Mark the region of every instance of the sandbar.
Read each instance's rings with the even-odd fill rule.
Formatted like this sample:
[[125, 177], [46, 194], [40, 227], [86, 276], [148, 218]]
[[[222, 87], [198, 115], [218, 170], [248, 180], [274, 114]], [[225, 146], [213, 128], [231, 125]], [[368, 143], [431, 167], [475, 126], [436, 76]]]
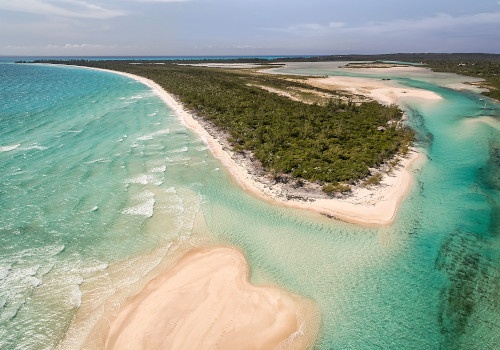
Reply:
[[358, 77], [336, 76], [332, 76], [324, 78], [309, 78], [306, 82], [314, 86], [326, 89], [339, 90], [347, 91], [351, 93], [366, 96], [385, 105], [398, 104], [399, 99], [407, 97], [427, 99], [428, 100], [439, 100], [443, 98], [440, 95], [431, 91], [422, 89], [400, 86], [389, 81], [385, 81], [378, 79], [362, 78]]
[[229, 349], [306, 349], [312, 345], [317, 334], [318, 328], [314, 317], [316, 313], [312, 302], [275, 287], [253, 286], [248, 281], [248, 269], [245, 259], [240, 251], [234, 248], [217, 246], [191, 250], [166, 271], [148, 283], [144, 289], [127, 303], [110, 323], [110, 328], [106, 342], [105, 349]]

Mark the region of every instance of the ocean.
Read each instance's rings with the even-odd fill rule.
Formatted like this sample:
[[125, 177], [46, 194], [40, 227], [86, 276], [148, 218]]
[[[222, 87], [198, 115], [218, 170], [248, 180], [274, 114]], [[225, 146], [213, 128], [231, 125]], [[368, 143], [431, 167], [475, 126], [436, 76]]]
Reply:
[[[0, 349], [78, 348], [81, 340], [105, 309], [114, 309], [114, 294], [134, 292], [150, 279], [154, 271], [178, 251], [199, 244], [229, 244], [241, 248], [249, 261], [252, 283], [278, 285], [317, 302], [322, 322], [316, 349], [413, 349], [434, 348], [495, 349], [500, 343], [500, 228], [499, 218], [500, 105], [472, 91], [451, 89], [464, 78], [442, 73], [382, 76], [372, 73], [373, 78], [390, 78], [396, 83], [432, 90], [444, 98], [435, 102], [413, 99], [403, 101], [409, 125], [417, 131], [417, 146], [424, 157], [412, 170], [415, 181], [391, 227], [365, 227], [336, 221], [299, 210], [274, 206], [246, 194], [230, 177], [199, 138], [188, 130], [149, 88], [133, 80], [115, 74], [79, 68], [36, 65], [17, 65], [5, 60], [0, 66]], [[340, 73], [335, 64], [300, 64], [280, 69], [287, 73], [366, 76], [361, 73]]]

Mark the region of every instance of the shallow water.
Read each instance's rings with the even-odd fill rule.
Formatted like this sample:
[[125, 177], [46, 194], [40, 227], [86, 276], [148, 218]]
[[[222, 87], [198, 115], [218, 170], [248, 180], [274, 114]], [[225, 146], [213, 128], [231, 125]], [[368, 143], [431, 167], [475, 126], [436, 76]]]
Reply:
[[[130, 286], [154, 268], [182, 242], [190, 242], [192, 235], [208, 233], [216, 242], [239, 246], [247, 256], [255, 283], [274, 283], [316, 301], [323, 321], [317, 349], [347, 349], [495, 348], [500, 343], [500, 248], [498, 215], [500, 154], [498, 108], [485, 110], [480, 95], [438, 87], [457, 83], [457, 76], [428, 74], [382, 76], [409, 85], [432, 90], [444, 97], [442, 101], [404, 100], [410, 125], [418, 131], [418, 148], [426, 155], [414, 171], [415, 182], [392, 227], [368, 228], [334, 221], [298, 210], [275, 207], [243, 192], [229, 177], [200, 140], [187, 130], [147, 87], [118, 75], [77, 68], [0, 64], [2, 112], [0, 118], [0, 297], [0, 348], [29, 349], [53, 348], [62, 338], [81, 303], [100, 302], [118, 290]], [[339, 73], [336, 67], [323, 64], [290, 68], [286, 72], [326, 75]], [[200, 216], [204, 218], [201, 225], [194, 224]]]
[[[0, 174], [2, 186], [0, 201], [0, 231], [2, 243], [0, 250], [0, 348], [53, 348], [62, 337], [82, 299], [81, 286], [100, 275], [105, 275], [113, 264], [136, 257], [175, 240], [191, 236], [194, 218], [200, 207], [198, 194], [188, 187], [197, 185], [184, 173], [213, 172], [217, 164], [207, 162], [208, 152], [203, 143], [185, 130], [155, 94], [143, 85], [113, 74], [73, 68], [19, 65], [0, 65], [2, 80], [1, 90], [2, 110], [0, 134]], [[158, 264], [157, 260], [135, 262], [123, 267], [122, 280], [115, 280], [101, 291], [102, 298], [141, 277]]]

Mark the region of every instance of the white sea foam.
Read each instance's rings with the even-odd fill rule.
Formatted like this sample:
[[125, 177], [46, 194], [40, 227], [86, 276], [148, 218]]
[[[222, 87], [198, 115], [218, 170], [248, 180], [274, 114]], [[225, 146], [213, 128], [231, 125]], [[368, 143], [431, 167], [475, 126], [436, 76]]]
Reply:
[[65, 280], [66, 286], [67, 284], [70, 289], [70, 295], [68, 299], [70, 303], [70, 304], [76, 306], [78, 309], [81, 305], [81, 301], [83, 293], [81, 291], [79, 287], [84, 281], [84, 278], [80, 275], [71, 275]]
[[66, 131], [61, 131], [55, 133], [57, 134], [73, 133], [80, 133], [84, 130], [64, 130]]
[[103, 163], [109, 162], [112, 161], [108, 158], [101, 158], [94, 160], [85, 162], [85, 164], [90, 164], [98, 162]]
[[154, 112], [147, 115], [149, 117], [156, 116], [157, 114], [157, 112]]
[[[161, 144], [160, 144], [152, 143], [154, 144], [145, 145], [144, 148], [145, 150], [150, 151], [164, 150], [165, 148], [165, 146]], [[153, 155], [158, 153], [156, 152], [154, 152], [150, 154]]]
[[37, 150], [44, 150], [48, 149], [48, 147], [40, 146], [35, 144], [24, 148], [21, 148], [21, 150], [25, 150], [24, 151], [36, 149]]
[[150, 198], [138, 205], [133, 207], [127, 208], [122, 211], [123, 214], [134, 215], [149, 217], [153, 217], [154, 211], [155, 200], [154, 198]]
[[27, 275], [31, 276], [35, 276], [39, 269], [40, 269], [40, 265], [35, 265], [23, 270]]
[[171, 158], [171, 160], [170, 162], [182, 163], [187, 164], [187, 162], [191, 160], [193, 158], [189, 157], [184, 157], [180, 156], [182, 157], [177, 157]]
[[169, 188], [164, 190], [165, 193], [177, 193], [176, 189], [174, 188], [176, 187], [171, 187]]
[[164, 165], [164, 163], [165, 163], [163, 159], [150, 159], [146, 160], [147, 167], [158, 167]]
[[37, 277], [38, 275], [41, 279], [42, 278], [47, 274], [52, 271], [53, 267], [54, 269], [54, 264], [52, 263], [48, 263], [50, 264], [43, 265], [42, 264], [37, 272]]
[[298, 330], [294, 332], [287, 338], [280, 343], [276, 349], [280, 350], [292, 348], [295, 340], [295, 338], [299, 337], [304, 335], [304, 330], [306, 326], [305, 322], [302, 322]]
[[26, 281], [32, 285], [33, 287], [37, 287], [41, 285], [42, 284], [42, 280], [38, 278], [31, 276], [26, 278]]
[[197, 202], [196, 206], [199, 207], [199, 204], [204, 204], [209, 203], [209, 200], [207, 196], [199, 194], [198, 197], [198, 204]]
[[178, 149], [172, 150], [169, 152], [174, 153], [187, 152], [188, 151], [188, 147], [183, 147]]
[[81, 291], [78, 285], [72, 288], [71, 293], [70, 302], [76, 306], [78, 308], [81, 306], [82, 298], [83, 293]]
[[144, 201], [140, 204], [129, 208], [124, 209], [122, 212], [124, 214], [144, 216], [148, 217], [152, 217], [154, 212], [154, 207], [155, 203], [154, 194], [150, 191], [146, 190], [133, 197], [136, 200], [140, 200]]
[[200, 151], [204, 151], [209, 149], [209, 147], [205, 145], [200, 146], [196, 147], [196, 150]]
[[146, 190], [135, 196], [134, 195], [134, 199], [149, 199], [154, 197], [154, 193], [148, 190]]
[[125, 183], [130, 184], [140, 184], [145, 185], [149, 184], [160, 185], [162, 184], [162, 181], [158, 179], [158, 177], [154, 175], [144, 174], [143, 174], [136, 177], [125, 180]]
[[166, 170], [166, 166], [159, 166], [161, 167], [156, 167], [151, 169], [150, 172], [153, 173], [164, 173]]
[[4, 277], [1, 281], [3, 286], [2, 290], [0, 290], [0, 295], [7, 298], [8, 300], [12, 300], [24, 294], [23, 292], [27, 289], [34, 287], [38, 287], [42, 282], [41, 277], [37, 276], [37, 273], [40, 268], [40, 265], [33, 266], [21, 267], [17, 266], [7, 270], [7, 273], [4, 273]]
[[25, 301], [25, 299], [15, 300], [14, 302], [10, 301], [9, 306], [6, 310], [2, 310], [2, 312], [0, 315], [0, 324], [3, 324], [6, 320], [13, 319], [17, 314], [20, 308], [24, 305]]
[[131, 100], [147, 98], [157, 95], [152, 90], [143, 93], [131, 96], [127, 99]]
[[14, 144], [16, 145], [1, 146], [0, 148], [0, 152], [6, 152], [11, 151], [18, 148], [19, 146], [20, 148], [20, 144]]
[[144, 135], [136, 139], [139, 140], [143, 141], [146, 140], [151, 140], [156, 136], [160, 135], [164, 135], [170, 133], [170, 130], [168, 129], [164, 129], [145, 135]]
[[73, 269], [72, 272], [79, 272], [83, 274], [87, 274], [95, 272], [102, 271], [106, 270], [109, 266], [109, 264], [105, 263], [101, 263], [99, 264], [94, 266], [78, 269]]
[[125, 183], [141, 184], [145, 185], [149, 183], [153, 177], [153, 176], [144, 174], [137, 177], [125, 180]]
[[9, 274], [12, 267], [13, 266], [10, 265], [6, 266], [1, 266], [0, 269], [0, 281], [6, 278]]
[[[56, 256], [65, 249], [65, 245], [52, 245], [43, 247], [26, 249], [14, 255], [15, 259], [19, 260], [27, 258], [31, 261], [31, 258], [42, 257], [44, 258]], [[32, 259], [35, 261], [37, 259]]]

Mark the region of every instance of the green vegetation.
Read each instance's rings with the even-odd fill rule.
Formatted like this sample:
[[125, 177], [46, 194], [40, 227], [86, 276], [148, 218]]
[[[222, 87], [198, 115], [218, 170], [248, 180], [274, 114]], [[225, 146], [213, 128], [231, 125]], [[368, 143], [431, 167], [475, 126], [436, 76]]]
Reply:
[[[302, 83], [295, 76], [293, 81], [285, 76], [254, 74], [249, 70], [226, 70], [202, 67], [181, 66], [166, 62], [161, 65], [142, 61], [140, 65], [124, 61], [57, 61], [56, 63], [75, 64], [117, 70], [143, 76], [153, 80], [178, 97], [185, 106], [199, 116], [210, 122], [227, 135], [229, 141], [235, 151], [251, 151], [267, 171], [275, 176], [285, 174], [322, 184], [326, 193], [348, 192], [351, 184], [371, 175], [370, 168], [376, 168], [410, 145], [413, 139], [413, 131], [401, 125], [402, 112], [395, 106], [386, 107], [375, 102], [354, 103], [341, 96], [329, 100], [322, 104], [307, 104], [265, 90], [255, 85], [277, 88], [282, 90], [301, 89], [324, 91]], [[384, 131], [376, 130], [380, 126], [386, 126]]]
[[323, 186], [323, 191], [328, 194], [333, 195], [339, 193], [345, 194], [351, 192], [351, 188], [349, 184], [343, 183], [338, 183], [334, 184], [327, 184]]
[[380, 173], [376, 173], [376, 174], [371, 176], [364, 182], [365, 186], [376, 185], [380, 184], [381, 180], [382, 182], [383, 175]]
[[491, 92], [484, 92], [483, 94], [500, 101], [500, 54], [472, 53], [399, 53], [397, 54], [359, 55], [339, 55], [312, 57], [299, 57], [286, 60], [301, 61], [378, 61], [407, 62], [425, 64], [434, 71], [439, 72], [449, 72], [486, 79], [485, 82], [478, 85], [488, 88]]
[[[449, 72], [482, 78], [486, 81], [480, 85], [492, 90], [483, 94], [500, 101], [500, 54], [474, 53], [398, 53], [393, 54], [359, 55], [360, 54], [314, 56], [288, 57], [274, 59], [250, 58], [224, 59], [211, 59], [189, 60], [190, 63], [253, 63], [263, 65], [277, 64], [283, 62], [317, 62], [340, 61], [376, 61], [380, 63], [384, 61], [397, 62], [396, 65], [403, 62], [407, 62], [426, 65], [435, 71], [442, 72]], [[186, 60], [178, 60], [176, 61], [167, 61], [170, 63], [186, 63]], [[82, 60], [78, 60], [78, 64], [87, 64]], [[148, 61], [150, 63], [161, 61]]]
[[[339, 61], [375, 61], [375, 66], [383, 67], [382, 61], [399, 62], [409, 62], [421, 64], [425, 64], [434, 71], [455, 73], [475, 77], [482, 78], [486, 81], [477, 85], [490, 89], [482, 94], [500, 101], [500, 55], [496, 54], [468, 53], [455, 53], [451, 54], [435, 53], [424, 53], [406, 54], [403, 53], [399, 54], [371, 55], [354, 55], [332, 56], [312, 57], [308, 59], [320, 61], [326, 60]], [[362, 68], [365, 64], [362, 63], [358, 64], [348, 64], [351, 68], [356, 66]], [[386, 66], [396, 66], [392, 63], [385, 63]], [[304, 59], [306, 58], [295, 58], [295, 60]], [[374, 63], [369, 65], [374, 68]]]
[[483, 94], [500, 101], [500, 59], [494, 60], [479, 60], [471, 59], [469, 60], [458, 60], [438, 62], [433, 62], [429, 64], [429, 67], [438, 72], [450, 72], [470, 76], [477, 77], [485, 79], [485, 82], [478, 85], [489, 89], [489, 92], [483, 92]]

